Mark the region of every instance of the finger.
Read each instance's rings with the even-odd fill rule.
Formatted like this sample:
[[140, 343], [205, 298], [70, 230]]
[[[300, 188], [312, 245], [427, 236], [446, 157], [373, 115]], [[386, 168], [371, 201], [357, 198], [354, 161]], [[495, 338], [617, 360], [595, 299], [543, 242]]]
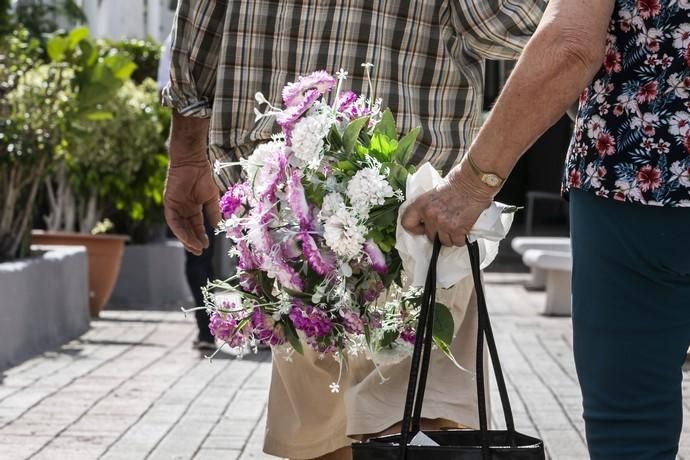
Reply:
[[214, 228], [217, 227], [221, 220], [221, 215], [219, 207], [219, 198], [214, 198], [204, 203], [204, 210], [207, 218], [209, 222]]
[[454, 246], [461, 247], [465, 245], [465, 234], [463, 233], [458, 232], [458, 233], [451, 234], [452, 245]]
[[199, 212], [187, 219], [191, 227], [192, 233], [194, 237], [196, 245], [200, 250], [207, 249], [209, 245], [209, 241], [206, 233], [204, 224], [203, 215], [200, 208]]
[[406, 207], [403, 213], [401, 220], [401, 224], [405, 230], [413, 234], [417, 235], [421, 235], [425, 234], [425, 227], [424, 222], [418, 210], [417, 204], [416, 202]]
[[183, 245], [187, 251], [195, 255], [201, 255], [201, 246], [198, 244], [187, 219], [181, 217], [180, 215], [173, 207], [166, 205], [164, 209], [164, 214], [166, 222], [175, 236]]
[[448, 233], [443, 231], [439, 231], [438, 235], [441, 242], [443, 246], [445, 246], [449, 247], [454, 245], [453, 242], [451, 235]]

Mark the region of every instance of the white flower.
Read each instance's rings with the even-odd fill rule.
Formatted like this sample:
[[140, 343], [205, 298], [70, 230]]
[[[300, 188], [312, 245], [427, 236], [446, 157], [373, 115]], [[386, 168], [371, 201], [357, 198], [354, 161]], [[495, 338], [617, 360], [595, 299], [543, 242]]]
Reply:
[[606, 171], [602, 168], [596, 167], [594, 163], [588, 163], [586, 170], [587, 179], [588, 178], [592, 187], [597, 188], [601, 188], [601, 182], [602, 178]]
[[331, 393], [339, 393], [340, 391], [340, 385], [334, 382], [329, 385], [329, 386]]
[[366, 227], [360, 224], [357, 218], [350, 213], [346, 208], [340, 208], [331, 216], [326, 221], [324, 225], [324, 237], [327, 245], [339, 256], [347, 260], [351, 260], [360, 253], [365, 240]]
[[349, 182], [347, 191], [350, 203], [353, 208], [358, 215], [364, 218], [368, 217], [369, 212], [372, 207], [383, 205], [386, 199], [394, 196], [394, 192], [387, 180], [376, 168], [364, 168], [356, 173], [354, 177]]
[[319, 216], [319, 219], [326, 220], [334, 214], [340, 209], [345, 208], [345, 203], [343, 197], [338, 193], [330, 193], [324, 197], [324, 198]]
[[676, 161], [671, 165], [670, 170], [672, 174], [671, 181], [679, 181], [680, 184], [686, 187], [690, 187], [690, 169], [682, 165], [680, 161]]
[[669, 131], [672, 135], [677, 136], [686, 136], [690, 130], [690, 113], [684, 112], [679, 111], [670, 117], [669, 126]]
[[592, 139], [596, 139], [599, 135], [603, 129], [605, 129], [606, 125], [606, 121], [598, 115], [593, 115], [591, 119], [587, 123], [588, 137]]
[[321, 161], [324, 148], [324, 139], [327, 135], [331, 126], [332, 122], [331, 118], [325, 114], [316, 114], [316, 115], [304, 117], [295, 124], [292, 133], [292, 149], [296, 157], [311, 167], [316, 167]]
[[690, 1], [688, 0], [679, 0], [678, 4], [679, 6], [679, 8], [686, 10], [690, 9]]
[[275, 156], [281, 149], [284, 145], [283, 142], [277, 141], [269, 141], [271, 142], [263, 143], [257, 146], [252, 154], [246, 159], [241, 161], [242, 167], [250, 181], [254, 179], [258, 171], [265, 165], [267, 161]]
[[605, 101], [607, 96], [609, 93], [609, 89], [605, 83], [601, 80], [595, 80], [593, 87], [596, 98], [597, 103], [601, 104]]
[[688, 87], [686, 86], [686, 82], [685, 78], [681, 78], [678, 73], [673, 73], [667, 80], [669, 87], [668, 91], [675, 91], [676, 96], [681, 99], [687, 99], [690, 95], [688, 91]]
[[673, 43], [674, 48], [678, 49], [683, 50], [687, 49], [690, 45], [690, 24], [684, 23], [679, 26], [673, 33], [674, 42]]

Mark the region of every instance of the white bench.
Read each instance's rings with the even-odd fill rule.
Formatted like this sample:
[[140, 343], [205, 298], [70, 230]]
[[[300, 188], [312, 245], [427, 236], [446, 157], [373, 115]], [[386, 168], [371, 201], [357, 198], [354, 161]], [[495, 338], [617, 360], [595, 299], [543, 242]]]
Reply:
[[543, 314], [551, 316], [571, 316], [571, 286], [572, 264], [572, 256], [570, 252], [541, 250], [542, 249], [528, 249], [523, 256], [523, 262], [529, 267], [540, 270], [545, 274], [546, 294], [546, 304]]
[[[523, 257], [527, 250], [535, 249], [556, 252], [570, 252], [570, 239], [566, 237], [517, 237], [512, 240], [511, 245], [514, 250]], [[531, 271], [532, 277], [525, 287], [530, 290], [544, 290], [546, 287], [546, 272], [540, 268], [536, 267], [532, 267]]]

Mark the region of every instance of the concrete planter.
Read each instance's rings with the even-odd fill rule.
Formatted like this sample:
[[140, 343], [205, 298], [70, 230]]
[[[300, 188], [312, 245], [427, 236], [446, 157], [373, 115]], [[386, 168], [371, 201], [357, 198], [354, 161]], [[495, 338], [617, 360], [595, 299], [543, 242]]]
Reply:
[[166, 309], [178, 308], [182, 305], [191, 305], [194, 301], [185, 276], [185, 256], [183, 246], [175, 240], [168, 240], [164, 242], [141, 245], [130, 245], [125, 247], [120, 272], [108, 308]]
[[39, 251], [35, 257], [0, 264], [0, 366], [0, 370], [5, 369], [37, 354], [56, 348], [69, 341], [78, 337], [88, 330], [90, 321], [88, 287], [88, 262], [85, 248], [76, 246], [32, 246], [32, 250]]

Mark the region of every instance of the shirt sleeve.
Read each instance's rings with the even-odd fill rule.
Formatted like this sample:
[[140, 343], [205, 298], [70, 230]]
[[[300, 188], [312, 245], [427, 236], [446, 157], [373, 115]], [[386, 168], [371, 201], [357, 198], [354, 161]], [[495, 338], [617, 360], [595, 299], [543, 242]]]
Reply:
[[450, 2], [454, 9], [453, 13], [458, 31], [469, 47], [485, 59], [500, 60], [516, 59], [537, 27], [547, 4], [547, 0], [456, 0]]
[[215, 89], [218, 63], [228, 0], [179, 0], [171, 34], [170, 81], [163, 91], [163, 103], [173, 108], [183, 116], [210, 117]]

